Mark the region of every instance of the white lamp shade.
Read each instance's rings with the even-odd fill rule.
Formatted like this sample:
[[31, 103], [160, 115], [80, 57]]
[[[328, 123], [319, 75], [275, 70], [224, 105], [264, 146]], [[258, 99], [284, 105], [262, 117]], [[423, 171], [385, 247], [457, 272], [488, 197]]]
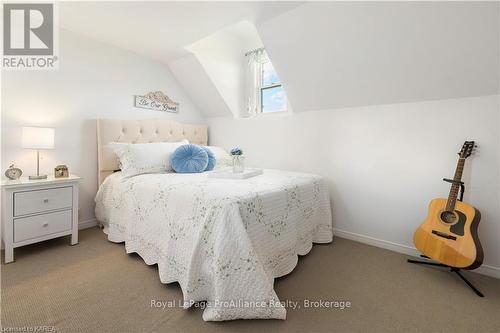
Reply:
[[29, 127], [28, 127], [22, 127], [22, 147], [32, 149], [54, 149], [54, 138], [55, 134], [54, 128]]

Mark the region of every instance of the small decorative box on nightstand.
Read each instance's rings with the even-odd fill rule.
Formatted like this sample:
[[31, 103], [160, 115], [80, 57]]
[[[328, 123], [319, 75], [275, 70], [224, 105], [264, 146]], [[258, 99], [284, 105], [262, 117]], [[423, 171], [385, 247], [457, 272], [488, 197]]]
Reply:
[[30, 180], [23, 178], [16, 180], [2, 180], [1, 186], [2, 190], [2, 236], [5, 248], [5, 263], [13, 262], [14, 258], [14, 248], [62, 236], [71, 234], [71, 245], [78, 244], [78, 185], [81, 178], [73, 174], [66, 178], [58, 178], [50, 177], [40, 180]]

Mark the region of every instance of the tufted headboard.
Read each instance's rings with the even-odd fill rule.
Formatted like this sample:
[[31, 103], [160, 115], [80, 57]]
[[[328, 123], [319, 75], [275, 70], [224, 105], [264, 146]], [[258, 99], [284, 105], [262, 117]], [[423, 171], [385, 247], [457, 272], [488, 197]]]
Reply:
[[116, 156], [107, 146], [109, 142], [140, 143], [165, 142], [173, 142], [185, 139], [192, 143], [203, 145], [207, 145], [208, 137], [208, 133], [207, 126], [203, 125], [182, 124], [172, 120], [164, 119], [128, 120], [104, 119], [97, 119], [98, 170], [98, 180], [100, 185], [108, 175], [119, 169], [119, 162]]

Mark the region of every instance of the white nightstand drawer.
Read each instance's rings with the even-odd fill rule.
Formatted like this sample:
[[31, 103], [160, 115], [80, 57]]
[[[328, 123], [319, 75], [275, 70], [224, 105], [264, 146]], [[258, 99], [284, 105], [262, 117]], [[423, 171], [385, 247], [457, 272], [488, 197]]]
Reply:
[[72, 206], [72, 187], [64, 187], [60, 188], [56, 188], [43, 190], [37, 190], [14, 193], [14, 216], [26, 215], [27, 214], [38, 213], [58, 209], [68, 208]]
[[14, 219], [14, 242], [18, 242], [29, 239], [60, 232], [71, 229], [72, 225], [72, 210], [67, 210], [65, 211], [56, 212], [22, 218]]

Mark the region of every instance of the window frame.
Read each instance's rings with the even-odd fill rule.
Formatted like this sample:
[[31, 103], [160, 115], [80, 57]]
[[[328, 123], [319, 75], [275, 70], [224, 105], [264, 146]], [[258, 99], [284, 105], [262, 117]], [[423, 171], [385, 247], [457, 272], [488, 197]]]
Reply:
[[280, 78], [280, 82], [268, 85], [262, 85], [263, 81], [264, 63], [273, 63], [268, 59], [267, 61], [259, 63], [258, 74], [258, 79], [259, 85], [258, 89], [259, 97], [259, 114], [263, 115], [274, 114], [278, 114], [288, 112], [288, 101], [285, 94], [285, 104], [284, 109], [268, 112], [264, 112], [263, 97], [263, 91], [269, 89], [280, 87], [284, 90], [283, 85]]

